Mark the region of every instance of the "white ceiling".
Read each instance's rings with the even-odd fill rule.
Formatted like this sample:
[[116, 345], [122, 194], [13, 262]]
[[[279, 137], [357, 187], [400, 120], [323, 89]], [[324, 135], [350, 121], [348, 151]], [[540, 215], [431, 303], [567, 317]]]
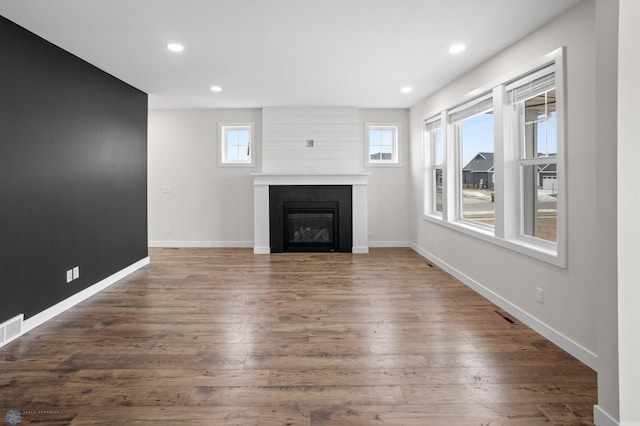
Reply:
[[[412, 106], [436, 90], [542, 25], [581, 0], [8, 0], [0, 0], [0, 14], [126, 82], [148, 93], [150, 108], [222, 108], [284, 106], [351, 106], [373, 108], [404, 108]], [[467, 43], [467, 51], [456, 56], [448, 53], [449, 45], [459, 42]], [[177, 55], [165, 49], [168, 42], [181, 42], [186, 49]], [[223, 86], [222, 93], [213, 93], [208, 89], [213, 85]], [[399, 92], [404, 85], [415, 88], [409, 95]]]

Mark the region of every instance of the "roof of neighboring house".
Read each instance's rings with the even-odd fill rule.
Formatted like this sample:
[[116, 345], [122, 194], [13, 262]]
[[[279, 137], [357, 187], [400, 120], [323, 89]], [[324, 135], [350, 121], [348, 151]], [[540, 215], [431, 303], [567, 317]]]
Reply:
[[391, 160], [392, 158], [392, 154], [390, 153], [375, 153], [370, 155], [370, 159], [373, 160]]
[[494, 153], [490, 152], [480, 152], [462, 169], [466, 171], [477, 172], [493, 172], [494, 162]]
[[[488, 152], [479, 152], [463, 169], [464, 171], [468, 171], [472, 173], [487, 172], [493, 173], [494, 163], [494, 153]], [[555, 163], [543, 165], [538, 167], [541, 173], [555, 174], [557, 172], [557, 168]], [[538, 155], [542, 158], [542, 153]]]
[[554, 173], [554, 175], [557, 171], [557, 164], [553, 163], [549, 164], [547, 164], [543, 166], [539, 166], [539, 171], [543, 173]]

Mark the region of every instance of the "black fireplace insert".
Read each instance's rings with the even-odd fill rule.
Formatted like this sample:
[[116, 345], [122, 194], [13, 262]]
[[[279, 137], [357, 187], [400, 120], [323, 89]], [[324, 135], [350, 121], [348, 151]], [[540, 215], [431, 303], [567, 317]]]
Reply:
[[352, 246], [352, 226], [351, 185], [283, 185], [281, 186], [270, 186], [270, 248], [272, 253], [285, 251], [296, 252], [324, 252], [328, 251], [351, 252]]

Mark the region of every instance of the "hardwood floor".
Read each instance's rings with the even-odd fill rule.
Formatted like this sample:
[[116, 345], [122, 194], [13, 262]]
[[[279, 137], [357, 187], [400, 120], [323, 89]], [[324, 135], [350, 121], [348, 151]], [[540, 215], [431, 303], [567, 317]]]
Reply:
[[453, 425], [593, 425], [593, 406], [596, 402], [596, 373], [569, 355], [505, 313], [409, 249], [372, 249], [369, 255], [334, 253], [254, 255], [250, 249], [151, 249], [151, 264], [0, 350], [0, 410], [19, 409], [24, 423], [87, 425]]

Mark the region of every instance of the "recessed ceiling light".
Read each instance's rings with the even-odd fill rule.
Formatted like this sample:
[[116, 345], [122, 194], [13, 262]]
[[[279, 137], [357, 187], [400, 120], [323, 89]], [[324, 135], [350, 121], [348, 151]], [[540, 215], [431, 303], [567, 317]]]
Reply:
[[176, 43], [170, 43], [166, 45], [167, 49], [173, 52], [181, 52], [184, 50], [184, 46], [180, 44]]
[[215, 86], [211, 86], [210, 90], [213, 92], [220, 92], [222, 91], [222, 87], [214, 85]]
[[454, 44], [449, 48], [449, 52], [453, 54], [461, 53], [462, 52], [466, 50], [466, 45], [462, 44]]
[[404, 93], [411, 93], [413, 91], [412, 87], [406, 86], [405, 86], [401, 88], [401, 92]]

